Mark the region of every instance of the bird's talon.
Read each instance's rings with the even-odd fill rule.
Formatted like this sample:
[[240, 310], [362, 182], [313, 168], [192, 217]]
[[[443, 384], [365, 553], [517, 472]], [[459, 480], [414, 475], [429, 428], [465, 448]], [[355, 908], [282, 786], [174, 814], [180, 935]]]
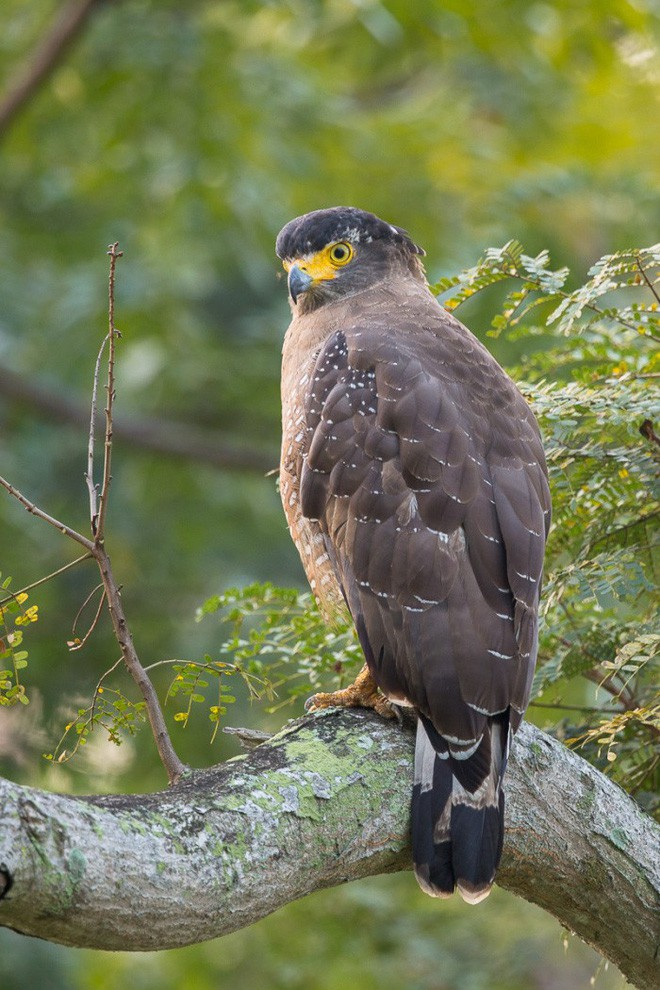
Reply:
[[365, 666], [353, 683], [344, 689], [329, 693], [321, 693], [314, 695], [307, 699], [304, 705], [306, 711], [310, 713], [332, 707], [362, 707], [372, 709], [384, 718], [393, 718], [396, 714], [392, 703], [376, 689], [376, 684], [368, 670]]

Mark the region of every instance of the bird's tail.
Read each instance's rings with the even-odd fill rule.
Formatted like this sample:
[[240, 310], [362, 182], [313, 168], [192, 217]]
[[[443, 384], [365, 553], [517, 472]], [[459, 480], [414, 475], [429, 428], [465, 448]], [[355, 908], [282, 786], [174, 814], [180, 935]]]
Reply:
[[457, 886], [463, 900], [476, 904], [489, 894], [502, 851], [504, 818], [504, 796], [501, 784], [507, 758], [509, 739], [509, 723], [508, 712], [489, 719], [480, 739], [467, 743], [449, 740], [441, 736], [425, 716], [418, 717], [415, 759], [415, 774], [412, 801], [412, 838], [414, 869], [421, 888], [431, 896], [449, 897]]

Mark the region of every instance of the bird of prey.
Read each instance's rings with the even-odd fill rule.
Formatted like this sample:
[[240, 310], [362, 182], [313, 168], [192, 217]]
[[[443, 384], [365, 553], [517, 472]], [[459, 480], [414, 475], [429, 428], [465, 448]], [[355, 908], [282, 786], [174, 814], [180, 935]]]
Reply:
[[543, 448], [535, 418], [516, 386], [476, 337], [440, 305], [430, 291], [420, 258], [425, 254], [402, 229], [352, 206], [315, 211], [288, 222], [277, 238], [277, 252], [287, 272], [292, 318], [283, 346], [282, 381], [283, 437], [280, 472], [281, 495], [289, 527], [313, 591], [326, 616], [348, 608], [367, 662], [354, 684], [345, 690], [312, 698], [313, 707], [367, 705], [386, 715], [394, 706], [410, 706], [418, 718], [411, 822], [414, 868], [421, 889], [434, 896], [447, 897], [457, 888], [465, 900], [476, 904], [489, 893], [502, 850], [504, 802], [502, 781], [511, 740], [528, 702], [537, 649], [538, 608], [545, 541], [551, 508]]

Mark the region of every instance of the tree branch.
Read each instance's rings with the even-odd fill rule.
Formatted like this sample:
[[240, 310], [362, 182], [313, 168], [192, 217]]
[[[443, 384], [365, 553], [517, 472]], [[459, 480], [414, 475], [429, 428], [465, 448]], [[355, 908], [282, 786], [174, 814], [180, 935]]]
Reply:
[[[53, 526], [86, 548], [97, 563], [101, 576], [103, 591], [102, 603], [107, 603], [115, 635], [128, 671], [141, 692], [158, 751], [167, 773], [170, 785], [176, 783], [186, 769], [174, 750], [155, 689], [137, 654], [123, 608], [119, 586], [114, 578], [110, 560], [105, 548], [104, 531], [111, 477], [113, 426], [113, 413], [115, 393], [114, 365], [115, 361], [115, 341], [119, 334], [114, 324], [116, 262], [122, 255], [116, 242], [109, 247], [110, 264], [109, 279], [108, 333], [105, 339], [108, 345], [103, 474], [97, 512], [96, 488], [93, 475], [94, 466], [95, 418], [102, 347], [96, 362], [93, 386], [91, 421], [88, 443], [86, 480], [90, 499], [91, 527], [94, 538], [93, 542], [51, 516], [32, 503], [0, 475], [0, 484], [30, 512]], [[100, 612], [100, 607], [89, 631], [96, 626]]]
[[92, 558], [91, 552], [88, 552], [64, 565], [47, 575], [21, 588], [14, 592], [9, 593], [6, 597], [0, 599], [0, 608], [10, 601], [17, 600], [19, 595], [26, 593], [43, 584], [51, 580], [82, 562]]
[[98, 565], [115, 636], [120, 647], [126, 667], [142, 694], [158, 751], [171, 783], [177, 782], [186, 769], [173, 748], [156, 692], [150, 679], [139, 659], [125, 615], [119, 586], [115, 580], [110, 561], [103, 542], [90, 540], [42, 510], [28, 499], [0, 475], [0, 486], [13, 496], [32, 514], [56, 528], [71, 539], [85, 547]]
[[[339, 712], [330, 710], [300, 719], [252, 752], [207, 771], [193, 773], [168, 792], [138, 796], [75, 797], [41, 792], [0, 780], [0, 892], [0, 923], [15, 930], [70, 945], [109, 949], [155, 950], [199, 942], [245, 926], [309, 892], [370, 875], [409, 868], [409, 807], [412, 776], [413, 734], [366, 711]], [[498, 878], [500, 885], [542, 906], [610, 959], [639, 988], [657, 987], [656, 909], [660, 892], [659, 828], [618, 787], [573, 752], [526, 723], [518, 734], [506, 780], [508, 815], [504, 855]]]
[[[107, 337], [108, 349], [105, 418], [105, 433], [102, 482], [98, 504], [99, 505], [98, 518], [92, 518], [92, 527], [98, 542], [103, 541], [104, 536], [111, 476], [113, 429], [113, 414], [115, 395], [115, 341], [120, 335], [114, 324], [115, 300], [116, 261], [124, 255], [118, 249], [119, 245], [117, 241], [109, 246], [108, 254], [110, 258], [109, 281], [109, 328]], [[94, 414], [93, 410], [91, 431], [93, 435]], [[93, 440], [92, 443], [91, 441], [93, 459]]]
[[0, 486], [4, 488], [7, 492], [19, 501], [28, 512], [57, 529], [62, 533], [85, 548], [92, 557], [95, 553], [95, 546], [93, 542], [67, 525], [61, 522], [44, 511], [34, 504], [4, 478], [0, 476]]
[[98, 399], [98, 387], [100, 375], [102, 358], [109, 338], [105, 337], [97, 355], [93, 377], [87, 454], [87, 469], [84, 475], [88, 490], [90, 513], [90, 526], [93, 534], [97, 535], [98, 505], [98, 489], [95, 479], [94, 467], [95, 457], [95, 442], [97, 425], [100, 418], [97, 411]]
[[187, 769], [176, 753], [171, 740], [157, 693], [137, 654], [124, 611], [119, 587], [113, 575], [110, 561], [103, 544], [96, 543], [93, 554], [100, 571], [107, 603], [116, 639], [119, 645], [127, 669], [140, 691], [145, 702], [145, 708], [159, 755], [165, 768], [171, 785], [177, 782]]
[[52, 27], [26, 60], [24, 65], [17, 75], [19, 79], [10, 85], [6, 93], [0, 101], [0, 139], [6, 134], [17, 116], [23, 108], [37, 92], [46, 79], [52, 74], [84, 27], [86, 22], [96, 7], [100, 6], [101, 0], [71, 0], [60, 13]]
[[[131, 418], [115, 416], [113, 430], [115, 438], [123, 439], [137, 447], [170, 456], [199, 462], [222, 469], [256, 472], [264, 474], [272, 469], [278, 462], [277, 452], [243, 445], [239, 448], [229, 443], [211, 430], [201, 430], [181, 422], [150, 417]], [[87, 405], [70, 399], [59, 392], [28, 380], [0, 365], [0, 397], [29, 406], [32, 411], [58, 421], [76, 425], [89, 425], [89, 410]], [[103, 428], [103, 413], [96, 416], [96, 428]]]

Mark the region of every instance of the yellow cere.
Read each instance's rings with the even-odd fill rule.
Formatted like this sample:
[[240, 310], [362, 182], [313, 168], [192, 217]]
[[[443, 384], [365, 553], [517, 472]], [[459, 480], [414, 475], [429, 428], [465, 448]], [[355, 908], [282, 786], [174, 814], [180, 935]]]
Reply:
[[315, 280], [328, 280], [334, 278], [338, 269], [349, 263], [354, 256], [355, 250], [349, 242], [342, 241], [330, 244], [314, 254], [290, 261], [282, 262], [287, 273], [294, 265]]

